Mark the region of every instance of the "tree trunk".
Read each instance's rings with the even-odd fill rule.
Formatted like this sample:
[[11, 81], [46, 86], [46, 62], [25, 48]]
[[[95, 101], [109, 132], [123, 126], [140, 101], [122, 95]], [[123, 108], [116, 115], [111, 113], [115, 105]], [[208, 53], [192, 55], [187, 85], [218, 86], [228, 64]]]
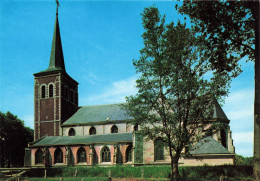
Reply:
[[174, 179], [174, 181], [179, 181], [180, 179], [180, 177], [178, 167], [178, 159], [174, 159], [173, 168], [172, 166], [172, 171]]
[[178, 162], [180, 157], [180, 153], [178, 152], [177, 151], [173, 157], [173, 152], [170, 146], [171, 144], [169, 140], [168, 142], [169, 146], [169, 150], [171, 162], [171, 179], [169, 180], [174, 181], [179, 181], [180, 177], [178, 167]]
[[180, 179], [179, 171], [178, 169], [178, 165], [179, 157], [181, 156], [177, 156], [180, 154], [175, 154], [177, 155], [173, 156], [172, 153], [170, 153], [171, 161], [171, 181], [179, 181]]
[[256, 43], [255, 46], [255, 93], [254, 112], [254, 179], [255, 181], [259, 181], [260, 179], [260, 68], [259, 45], [259, 37], [260, 39], [259, 32], [259, 4], [260, 4], [257, 0], [256, 2], [257, 8], [256, 15], [255, 34]]

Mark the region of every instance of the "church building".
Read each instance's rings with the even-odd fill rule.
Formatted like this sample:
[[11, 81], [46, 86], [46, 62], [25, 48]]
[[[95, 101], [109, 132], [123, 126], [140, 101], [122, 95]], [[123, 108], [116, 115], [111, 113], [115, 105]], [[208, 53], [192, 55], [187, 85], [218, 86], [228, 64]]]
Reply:
[[[35, 79], [34, 88], [34, 142], [30, 143], [25, 156], [25, 166], [55, 166], [84, 165], [88, 166], [95, 165], [114, 165], [118, 164], [129, 165], [149, 165], [170, 164], [170, 157], [167, 148], [160, 146], [161, 142], [160, 138], [148, 141], [143, 138], [138, 132], [139, 129], [138, 124], [134, 124], [134, 118], [127, 115], [125, 111], [121, 109], [120, 104], [114, 104], [87, 106], [78, 107], [78, 87], [79, 83], [75, 80], [66, 72], [63, 54], [57, 10], [52, 43], [49, 67], [45, 70], [34, 74]], [[190, 152], [191, 157], [184, 157], [179, 160], [180, 164], [186, 166], [211, 165], [234, 164], [235, 150], [229, 125], [229, 121], [219, 104], [217, 102], [211, 119], [224, 122], [227, 127], [212, 137], [208, 137], [196, 144], [196, 149]]]

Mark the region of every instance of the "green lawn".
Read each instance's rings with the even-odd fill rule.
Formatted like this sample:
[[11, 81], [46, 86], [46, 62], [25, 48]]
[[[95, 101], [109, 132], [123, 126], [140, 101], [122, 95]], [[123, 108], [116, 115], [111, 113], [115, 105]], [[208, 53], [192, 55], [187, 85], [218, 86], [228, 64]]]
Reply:
[[[68, 167], [50, 168], [46, 169], [47, 177], [48, 178], [44, 180], [61, 180], [61, 176], [64, 181], [70, 180], [81, 181], [84, 179], [84, 181], [93, 180], [107, 180], [110, 175], [114, 180], [127, 180], [131, 180], [128, 178], [136, 178], [133, 180], [169, 180], [171, 174], [170, 166], [135, 166], [137, 167], [125, 166], [101, 167], [95, 166], [97, 167]], [[233, 181], [241, 180], [248, 181], [252, 179], [253, 170], [252, 166], [234, 165], [226, 165], [224, 166], [212, 166], [190, 167], [180, 167], [179, 170], [182, 180], [191, 181], [210, 181], [219, 180], [221, 175], [227, 179], [224, 180]], [[45, 173], [45, 169], [43, 168], [41, 169], [33, 169], [25, 175], [24, 174], [23, 180], [30, 180], [34, 181], [43, 180], [44, 177]]]

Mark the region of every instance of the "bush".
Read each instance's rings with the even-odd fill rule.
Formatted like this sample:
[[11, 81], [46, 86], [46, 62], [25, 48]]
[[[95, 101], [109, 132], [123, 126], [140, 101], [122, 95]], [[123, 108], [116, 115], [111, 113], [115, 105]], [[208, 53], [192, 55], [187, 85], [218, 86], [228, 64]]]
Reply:
[[251, 177], [253, 173], [253, 168], [252, 166], [242, 165], [225, 165], [223, 166], [212, 166], [192, 167], [182, 167], [180, 172], [182, 177], [187, 178], [198, 178], [215, 179], [219, 178], [221, 175], [229, 177]]
[[[46, 168], [47, 173], [47, 177], [62, 177], [66, 178], [75, 176], [75, 172], [77, 169], [77, 177], [92, 178], [108, 178], [110, 169], [111, 177], [118, 178], [141, 178], [143, 173], [144, 178], [170, 178], [171, 174], [171, 166], [140, 166], [136, 167], [126, 166], [119, 166], [103, 167], [97, 166], [93, 167], [85, 166], [73, 167], [62, 167]], [[208, 166], [204, 166], [194, 167], [179, 167], [180, 176], [185, 180], [201, 180], [203, 179], [218, 180], [221, 175], [226, 176], [229, 178], [243, 178], [244, 180], [248, 180], [252, 177], [253, 171], [253, 167], [246, 165], [235, 165], [213, 166]], [[25, 176], [32, 177], [44, 177], [45, 172], [45, 168], [34, 168]]]

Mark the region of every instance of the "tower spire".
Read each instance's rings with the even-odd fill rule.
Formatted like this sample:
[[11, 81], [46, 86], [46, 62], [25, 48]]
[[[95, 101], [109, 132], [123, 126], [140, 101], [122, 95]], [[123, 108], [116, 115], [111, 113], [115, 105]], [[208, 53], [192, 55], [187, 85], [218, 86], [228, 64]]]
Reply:
[[51, 52], [49, 65], [48, 69], [45, 71], [49, 71], [60, 70], [65, 71], [65, 66], [63, 54], [62, 47], [61, 39], [60, 35], [60, 31], [58, 17], [58, 8], [60, 5], [58, 1], [59, 0], [56, 0], [57, 7], [56, 10], [56, 17], [54, 29]]
[[57, 7], [56, 8], [56, 16], [58, 16], [58, 7], [60, 7], [60, 5], [58, 1], [59, 0], [56, 0]]

